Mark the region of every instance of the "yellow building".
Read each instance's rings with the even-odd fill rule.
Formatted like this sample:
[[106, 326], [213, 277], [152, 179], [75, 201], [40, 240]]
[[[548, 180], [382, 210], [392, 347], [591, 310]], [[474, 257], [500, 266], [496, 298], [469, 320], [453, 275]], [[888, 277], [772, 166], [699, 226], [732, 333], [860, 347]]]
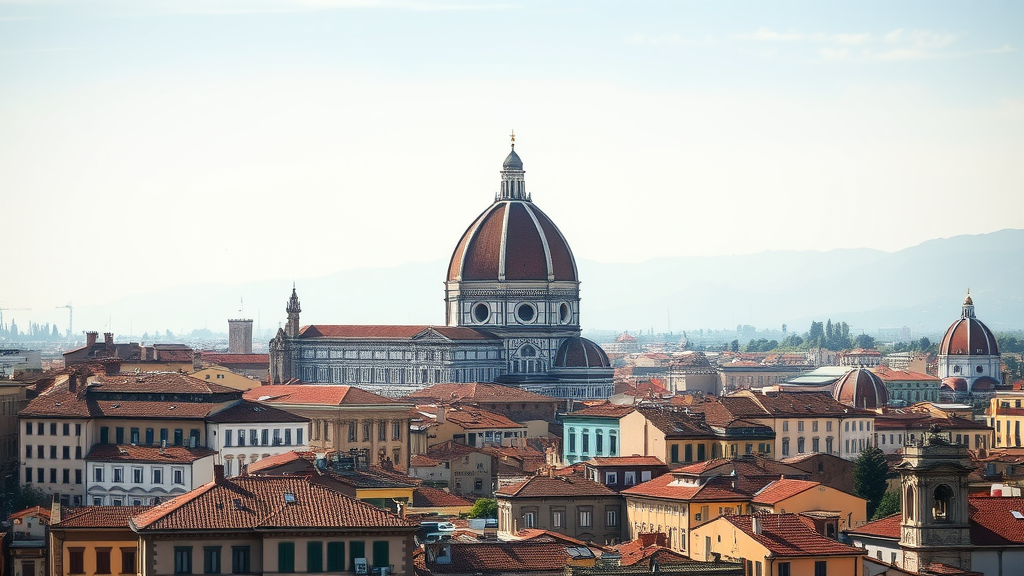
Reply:
[[236, 373], [226, 367], [218, 365], [212, 365], [193, 372], [189, 374], [191, 377], [229, 387], [239, 390], [247, 390], [263, 385], [258, 379], [248, 376]]
[[1019, 447], [1023, 446], [1021, 438], [1021, 428], [1024, 421], [1024, 393], [1018, 392], [1011, 392], [1007, 393], [999, 393], [994, 397], [990, 399], [990, 404], [986, 412], [987, 424], [995, 430], [995, 447], [1004, 448]]
[[138, 536], [129, 528], [129, 518], [149, 510], [149, 506], [85, 506], [63, 510], [58, 503], [51, 512], [50, 539], [50, 576], [85, 576], [119, 574], [137, 574], [140, 569], [138, 549]]
[[827, 575], [862, 576], [864, 550], [843, 544], [812, 530], [798, 514], [779, 514], [736, 515], [724, 516], [693, 530], [692, 540], [694, 545], [689, 555], [693, 560], [710, 561], [717, 555], [726, 560], [746, 562], [746, 574], [769, 576], [820, 576]]
[[[779, 514], [788, 513], [813, 513], [818, 517], [832, 517], [838, 519], [838, 531], [843, 531], [862, 526], [866, 521], [866, 500], [819, 483], [811, 481], [782, 478], [769, 484], [756, 493], [751, 500], [753, 512], [769, 512]], [[837, 537], [837, 532], [825, 533], [830, 537]]]
[[749, 421], [734, 419], [724, 422], [710, 421], [702, 414], [692, 413], [688, 408], [674, 407], [652, 407], [648, 408], [638, 408], [618, 419], [622, 446], [618, 454], [627, 455], [633, 454], [657, 457], [670, 465], [684, 463], [699, 462], [722, 457], [731, 457], [743, 454], [771, 454], [775, 433], [767, 426]]

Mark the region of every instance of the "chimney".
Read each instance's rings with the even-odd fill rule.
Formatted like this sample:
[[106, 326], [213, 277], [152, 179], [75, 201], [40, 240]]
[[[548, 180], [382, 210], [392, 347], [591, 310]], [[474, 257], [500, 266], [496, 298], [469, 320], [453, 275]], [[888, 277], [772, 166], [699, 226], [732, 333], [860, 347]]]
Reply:
[[442, 424], [446, 422], [446, 413], [447, 409], [445, 405], [439, 404], [437, 408], [436, 415], [436, 421], [438, 424]]
[[49, 523], [51, 526], [61, 521], [61, 496], [59, 492], [52, 495], [51, 507]]
[[116, 359], [110, 359], [103, 362], [105, 373], [107, 376], [116, 375], [120, 373], [121, 364], [120, 360]]
[[760, 535], [762, 534], [762, 519], [756, 516], [752, 516], [752, 529], [755, 534]]
[[214, 465], [214, 481], [219, 484], [223, 482], [225, 478], [224, 477], [224, 465]]
[[95, 345], [98, 337], [98, 332], [94, 331], [90, 331], [86, 333], [87, 341], [86, 345], [90, 347]]
[[68, 383], [68, 388], [70, 392], [74, 393], [77, 391], [77, 387], [79, 375], [76, 371], [69, 374]]
[[192, 350], [193, 371], [195, 372], [200, 370], [202, 366], [202, 362], [201, 361], [202, 357], [202, 353], [197, 350]]
[[113, 345], [113, 333], [109, 332], [105, 332], [104, 335], [104, 339], [105, 345], [109, 347]]

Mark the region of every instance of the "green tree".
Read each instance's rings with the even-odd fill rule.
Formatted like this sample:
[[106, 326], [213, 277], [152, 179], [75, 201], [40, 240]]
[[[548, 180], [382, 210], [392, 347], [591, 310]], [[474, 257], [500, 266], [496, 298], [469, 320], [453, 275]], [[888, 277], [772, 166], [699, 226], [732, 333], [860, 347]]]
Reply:
[[730, 350], [733, 352], [738, 352], [739, 350], [739, 344], [738, 340], [733, 340], [730, 344]]
[[885, 493], [874, 513], [871, 520], [875, 520], [901, 512], [901, 498], [899, 490], [894, 492], [890, 491]]
[[927, 351], [931, 346], [930, 338], [923, 337], [918, 340], [917, 344], [918, 350], [923, 351]]
[[854, 494], [867, 500], [867, 516], [872, 517], [886, 492], [887, 484], [887, 477], [889, 470], [882, 450], [876, 447], [869, 447], [862, 452], [855, 462], [854, 477]]
[[35, 487], [30, 484], [15, 486], [11, 501], [12, 513], [36, 506], [41, 506], [48, 509], [52, 500], [50, 495], [41, 489]]
[[869, 349], [874, 348], [875, 344], [875, 340], [872, 336], [865, 334], [861, 334], [854, 339], [854, 343], [855, 347], [860, 348]]
[[497, 518], [497, 504], [495, 499], [477, 499], [468, 514], [468, 518]]

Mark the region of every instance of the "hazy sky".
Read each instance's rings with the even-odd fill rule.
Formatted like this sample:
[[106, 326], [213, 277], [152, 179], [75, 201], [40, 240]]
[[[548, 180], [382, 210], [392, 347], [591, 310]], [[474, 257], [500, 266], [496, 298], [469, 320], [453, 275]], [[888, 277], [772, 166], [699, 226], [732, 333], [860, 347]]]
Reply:
[[3, 255], [0, 259], [0, 305], [37, 309], [36, 318], [67, 322], [58, 304], [88, 305], [184, 283], [306, 278], [350, 268], [446, 259], [466, 226], [493, 198], [512, 128], [535, 202], [559, 224], [578, 257], [602, 261], [639, 261], [659, 256], [744, 253], [782, 249], [903, 248], [931, 238], [1024, 227], [1024, 2], [996, 2], [475, 2], [462, 0], [387, 2], [337, 0], [28, 2], [0, 1], [0, 207]]

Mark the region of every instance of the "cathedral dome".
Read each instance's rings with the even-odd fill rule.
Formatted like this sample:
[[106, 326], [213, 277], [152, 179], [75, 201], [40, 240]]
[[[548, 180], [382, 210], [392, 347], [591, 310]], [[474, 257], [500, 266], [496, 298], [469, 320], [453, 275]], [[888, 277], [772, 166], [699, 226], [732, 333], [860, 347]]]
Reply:
[[502, 188], [495, 202], [484, 211], [467, 229], [458, 243], [451, 258], [447, 281], [578, 281], [575, 260], [568, 244], [553, 221], [537, 207], [526, 193], [521, 160], [514, 149], [504, 161], [502, 173]]
[[947, 377], [942, 380], [942, 387], [944, 387], [955, 392], [965, 392], [969, 391], [969, 386], [967, 380], [961, 377]]
[[599, 345], [590, 340], [580, 337], [570, 337], [562, 342], [555, 354], [552, 368], [610, 368], [611, 365], [607, 355]]
[[887, 405], [889, 397], [888, 392], [881, 378], [866, 368], [856, 368], [843, 376], [834, 384], [833, 395], [836, 400], [844, 404], [858, 408], [877, 409]]
[[975, 317], [973, 301], [968, 293], [963, 306], [962, 316], [949, 327], [942, 339], [938, 351], [938, 355], [979, 356], [995, 356], [999, 355], [996, 339], [988, 327]]

